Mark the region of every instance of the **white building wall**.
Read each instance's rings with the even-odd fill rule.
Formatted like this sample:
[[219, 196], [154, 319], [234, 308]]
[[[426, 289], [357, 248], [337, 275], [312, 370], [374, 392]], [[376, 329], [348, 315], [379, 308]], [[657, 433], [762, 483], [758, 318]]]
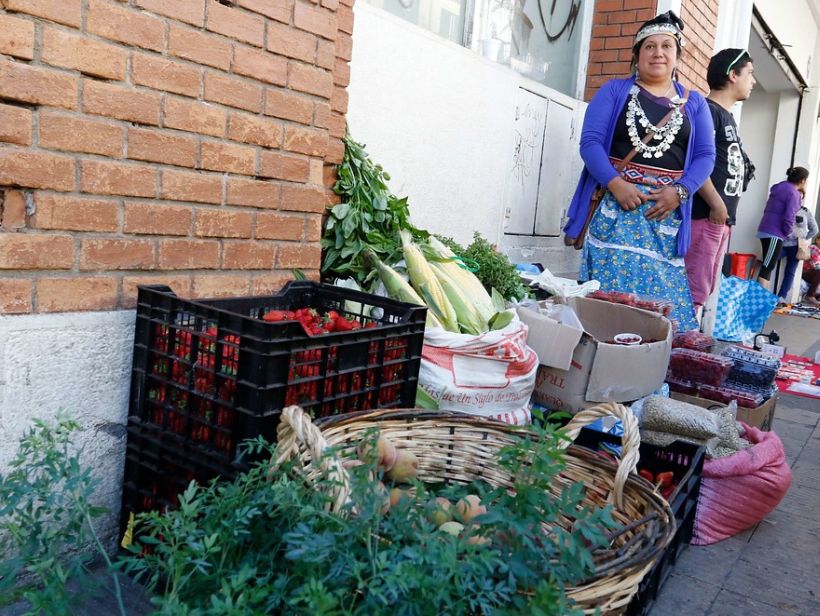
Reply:
[[0, 317], [0, 472], [7, 473], [9, 462], [15, 455], [20, 438], [35, 418], [51, 421], [61, 412], [78, 421], [81, 427], [74, 440], [83, 450], [82, 459], [100, 481], [97, 502], [111, 510], [99, 529], [110, 542], [117, 530], [122, 480], [135, 312], [131, 311], [113, 312], [79, 313]]

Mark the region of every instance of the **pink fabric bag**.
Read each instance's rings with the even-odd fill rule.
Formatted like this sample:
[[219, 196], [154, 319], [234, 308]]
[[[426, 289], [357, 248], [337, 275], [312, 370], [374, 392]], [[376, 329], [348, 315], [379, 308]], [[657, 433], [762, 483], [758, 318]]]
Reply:
[[708, 545], [735, 535], [755, 525], [777, 506], [789, 489], [792, 479], [792, 473], [786, 461], [782, 442], [774, 432], [765, 432], [744, 424], [746, 439], [753, 443], [752, 447], [721, 459], [708, 459], [704, 462], [702, 483], [697, 508], [692, 541], [692, 545]]

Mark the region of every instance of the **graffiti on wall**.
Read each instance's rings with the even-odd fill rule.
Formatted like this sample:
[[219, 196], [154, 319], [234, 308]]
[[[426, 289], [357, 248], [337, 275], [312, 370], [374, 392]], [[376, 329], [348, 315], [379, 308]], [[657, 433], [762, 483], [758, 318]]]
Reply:
[[[538, 9], [541, 24], [549, 42], [554, 43], [566, 34], [567, 40], [572, 38], [574, 30], [580, 11], [582, 0], [538, 0]], [[547, 11], [545, 5], [549, 5]]]

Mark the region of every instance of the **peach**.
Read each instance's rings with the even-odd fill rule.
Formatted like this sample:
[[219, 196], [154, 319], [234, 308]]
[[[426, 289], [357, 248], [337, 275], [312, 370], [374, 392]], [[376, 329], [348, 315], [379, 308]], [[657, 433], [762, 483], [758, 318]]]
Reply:
[[459, 518], [466, 524], [468, 524], [476, 517], [487, 512], [486, 507], [482, 505], [479, 497], [471, 494], [459, 500], [456, 506], [456, 511]]
[[463, 530], [464, 526], [458, 522], [454, 521], [449, 521], [439, 526], [438, 530], [449, 534], [454, 536], [458, 536]]
[[409, 482], [417, 476], [419, 461], [415, 454], [407, 450], [398, 450], [398, 456], [392, 468], [386, 471], [385, 476], [395, 483], [405, 483]]

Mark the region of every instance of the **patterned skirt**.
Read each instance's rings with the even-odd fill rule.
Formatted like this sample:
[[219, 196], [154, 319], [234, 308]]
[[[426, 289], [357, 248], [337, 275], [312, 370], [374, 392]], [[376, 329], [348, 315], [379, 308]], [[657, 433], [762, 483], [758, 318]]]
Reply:
[[[644, 213], [656, 203], [650, 200], [631, 212], [623, 210], [609, 191], [605, 193], [589, 226], [582, 254], [580, 278], [584, 280], [599, 280], [602, 289], [634, 293], [649, 297], [668, 300], [673, 304], [671, 319], [677, 322], [679, 332], [698, 328], [683, 258], [677, 256], [677, 236], [681, 221], [680, 211], [676, 210], [663, 221], [647, 220]], [[642, 193], [647, 194], [656, 187], [673, 183], [682, 173], [629, 163], [621, 176], [634, 184]]]

